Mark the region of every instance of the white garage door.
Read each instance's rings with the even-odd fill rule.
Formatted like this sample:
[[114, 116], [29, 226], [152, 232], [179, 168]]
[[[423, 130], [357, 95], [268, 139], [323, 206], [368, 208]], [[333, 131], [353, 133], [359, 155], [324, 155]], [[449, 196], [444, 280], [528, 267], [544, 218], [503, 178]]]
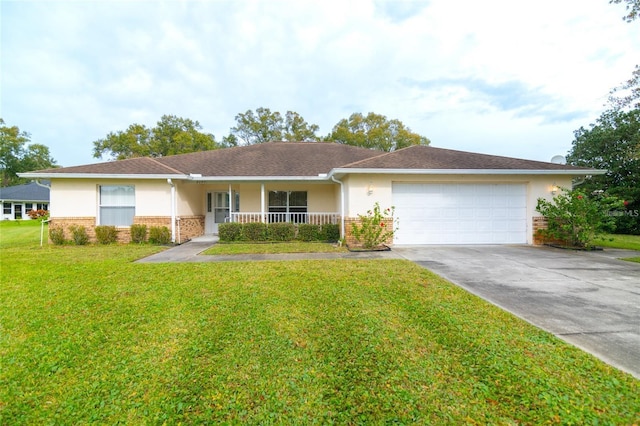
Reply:
[[421, 184], [393, 183], [393, 204], [396, 208], [395, 213], [398, 220], [398, 230], [394, 238], [395, 244], [493, 244], [526, 243], [526, 188], [524, 184]]

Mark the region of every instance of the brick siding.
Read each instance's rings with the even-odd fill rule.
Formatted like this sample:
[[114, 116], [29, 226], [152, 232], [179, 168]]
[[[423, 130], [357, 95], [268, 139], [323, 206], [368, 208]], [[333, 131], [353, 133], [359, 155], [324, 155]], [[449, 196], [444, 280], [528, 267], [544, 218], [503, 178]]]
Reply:
[[[357, 246], [359, 245], [357, 241], [353, 235], [353, 223], [361, 224], [360, 218], [348, 217], [345, 220], [345, 241], [348, 246]], [[385, 218], [385, 229], [393, 229], [394, 222], [392, 218]], [[384, 243], [385, 245], [389, 245], [393, 244], [393, 238], [388, 238]]]
[[[64, 231], [64, 238], [71, 241], [72, 237], [71, 226], [84, 226], [87, 232], [90, 242], [97, 242], [95, 233], [96, 221], [96, 217], [66, 217], [50, 219], [49, 229], [62, 228]], [[181, 243], [193, 238], [204, 234], [204, 216], [188, 216], [180, 217], [176, 222], [176, 242]], [[134, 219], [134, 224], [138, 224], [145, 225], [149, 228], [154, 226], [159, 227], [165, 226], [171, 230], [171, 217], [159, 216], [136, 216]], [[130, 227], [119, 227], [117, 230], [117, 242], [122, 243], [129, 243], [131, 239]]]

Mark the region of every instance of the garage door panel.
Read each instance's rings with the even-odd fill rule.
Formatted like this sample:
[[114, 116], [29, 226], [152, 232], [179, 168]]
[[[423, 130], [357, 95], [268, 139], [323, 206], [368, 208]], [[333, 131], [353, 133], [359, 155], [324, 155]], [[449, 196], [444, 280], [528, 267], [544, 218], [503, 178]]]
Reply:
[[393, 183], [393, 203], [396, 208], [396, 216], [399, 220], [399, 228], [394, 239], [397, 244], [477, 244], [526, 243], [526, 188], [524, 184], [411, 184]]

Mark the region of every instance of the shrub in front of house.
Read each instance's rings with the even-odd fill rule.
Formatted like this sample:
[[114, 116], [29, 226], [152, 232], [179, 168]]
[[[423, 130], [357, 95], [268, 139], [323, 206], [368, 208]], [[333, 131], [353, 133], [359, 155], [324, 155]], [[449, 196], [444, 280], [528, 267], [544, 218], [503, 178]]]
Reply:
[[377, 201], [372, 210], [369, 210], [366, 215], [358, 215], [358, 222], [352, 224], [352, 234], [358, 246], [368, 250], [379, 248], [383, 246], [386, 241], [392, 240], [393, 236], [397, 229], [394, 229], [394, 224], [397, 223], [397, 218], [394, 218], [394, 212], [395, 208], [392, 207], [382, 210]]
[[48, 219], [49, 215], [49, 213], [47, 210], [41, 209], [36, 210], [32, 209], [27, 212], [27, 215], [32, 219], [40, 219], [44, 220]]
[[96, 239], [98, 243], [103, 244], [111, 244], [117, 242], [117, 230], [115, 226], [110, 226], [102, 225], [100, 226], [96, 226], [95, 229]]
[[149, 228], [149, 236], [148, 241], [153, 244], [165, 245], [171, 243], [171, 234], [169, 229], [165, 226], [153, 226]]
[[235, 242], [239, 241], [256, 242], [262, 242], [266, 241], [281, 242], [292, 241], [296, 239], [304, 242], [321, 241], [335, 242], [339, 240], [340, 236], [339, 226], [334, 224], [319, 225], [311, 224], [297, 224], [281, 222], [267, 224], [259, 222], [241, 223], [232, 222], [230, 223], [223, 223], [218, 225], [218, 234], [221, 242]]
[[298, 232], [297, 239], [304, 242], [318, 241], [320, 238], [320, 226], [313, 224], [307, 224], [303, 223], [298, 225]]
[[72, 234], [72, 241], [77, 245], [84, 245], [88, 244], [89, 240], [89, 236], [88, 236], [86, 228], [83, 226], [79, 226], [73, 225], [69, 227]]
[[322, 225], [320, 233], [320, 240], [328, 242], [337, 242], [340, 238], [340, 228], [338, 224], [326, 224]]
[[272, 223], [268, 225], [267, 230], [267, 239], [270, 241], [276, 241], [280, 242], [289, 241], [293, 240], [295, 236], [295, 225], [292, 223], [288, 223], [285, 222], [281, 223]]
[[561, 188], [562, 192], [554, 197], [551, 201], [539, 197], [536, 208], [547, 220], [549, 228], [537, 231], [546, 239], [559, 242], [563, 245], [578, 248], [590, 248], [594, 239], [607, 232], [612, 232], [615, 228], [615, 219], [609, 212], [624, 209], [623, 201], [605, 194], [587, 194], [578, 189], [572, 190]]
[[133, 224], [130, 228], [130, 234], [131, 242], [140, 244], [146, 242], [147, 238], [147, 226], [143, 224]]
[[64, 234], [64, 229], [61, 227], [53, 227], [49, 229], [49, 237], [53, 243], [53, 244], [58, 245], [64, 245], [66, 241]]
[[222, 223], [218, 225], [218, 230], [219, 240], [222, 242], [231, 242], [238, 241], [242, 240], [243, 224], [235, 222], [229, 222], [227, 223]]
[[257, 222], [244, 223], [242, 227], [243, 240], [252, 241], [266, 241], [268, 233], [267, 232], [267, 226], [265, 223]]

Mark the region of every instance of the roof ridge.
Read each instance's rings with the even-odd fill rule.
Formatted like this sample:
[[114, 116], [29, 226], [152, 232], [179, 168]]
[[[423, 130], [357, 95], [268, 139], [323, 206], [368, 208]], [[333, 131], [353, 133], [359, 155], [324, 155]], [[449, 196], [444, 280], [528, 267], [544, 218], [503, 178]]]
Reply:
[[175, 173], [180, 174], [188, 174], [180, 170], [178, 170], [167, 165], [152, 157], [144, 157], [142, 158], [146, 158], [159, 165]]
[[[417, 145], [413, 145], [409, 147], [407, 147], [401, 148], [401, 149], [388, 152], [382, 151], [381, 154], [370, 157], [369, 158], [350, 163], [340, 166], [341, 168], [345, 168], [351, 166], [356, 165], [359, 163], [368, 161], [390, 155], [394, 153]], [[376, 151], [372, 149], [371, 149], [371, 151]]]

